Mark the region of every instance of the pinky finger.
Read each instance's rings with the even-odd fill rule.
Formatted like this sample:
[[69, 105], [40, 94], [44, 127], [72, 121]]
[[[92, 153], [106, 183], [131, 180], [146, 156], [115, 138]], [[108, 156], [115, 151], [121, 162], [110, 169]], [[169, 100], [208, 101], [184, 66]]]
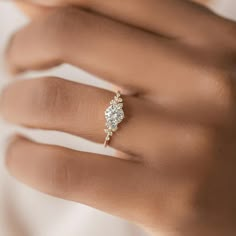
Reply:
[[152, 173], [144, 167], [141, 163], [122, 160], [96, 154], [81, 152], [59, 147], [34, 143], [22, 137], [16, 137], [10, 145], [7, 153], [6, 162], [9, 172], [19, 180], [28, 185], [40, 191], [57, 197], [82, 203], [93, 207], [114, 215], [117, 215], [122, 217], [143, 224], [144, 212], [148, 211], [147, 204], [156, 196], [160, 197], [160, 193], [155, 193], [155, 188], [150, 183], [155, 179]]

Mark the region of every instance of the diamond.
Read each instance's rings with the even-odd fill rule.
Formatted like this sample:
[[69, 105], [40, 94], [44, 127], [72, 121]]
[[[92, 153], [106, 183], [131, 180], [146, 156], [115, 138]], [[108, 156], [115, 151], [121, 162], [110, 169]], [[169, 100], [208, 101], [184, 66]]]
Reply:
[[106, 146], [114, 132], [118, 129], [118, 124], [121, 123], [124, 118], [123, 103], [123, 99], [119, 96], [121, 96], [119, 92], [117, 92], [117, 93], [113, 100], [112, 99], [109, 106], [106, 110], [105, 113], [106, 125], [106, 129], [104, 130], [107, 135], [105, 139], [105, 141], [104, 145]]
[[124, 112], [121, 105], [119, 104], [115, 105], [112, 105], [107, 108], [105, 112], [105, 116], [107, 123], [107, 127], [112, 129], [116, 128], [119, 123], [123, 120], [124, 116]]

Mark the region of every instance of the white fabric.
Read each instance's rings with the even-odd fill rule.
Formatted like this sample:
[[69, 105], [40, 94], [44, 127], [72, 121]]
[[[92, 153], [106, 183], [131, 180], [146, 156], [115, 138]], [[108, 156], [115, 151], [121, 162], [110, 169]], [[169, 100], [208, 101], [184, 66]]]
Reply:
[[[101, 146], [92, 144], [76, 137], [56, 132], [34, 131], [7, 125], [0, 121], [0, 144], [1, 150], [0, 154], [1, 158], [0, 167], [0, 235], [3, 236], [145, 236], [146, 234], [135, 226], [123, 220], [101, 212], [86, 206], [58, 199], [42, 194], [31, 189], [16, 181], [9, 176], [4, 166], [4, 150], [6, 141], [9, 134], [16, 131], [21, 132], [40, 142], [53, 143], [81, 150], [92, 150], [103, 154], [104, 150]], [[12, 32], [26, 22], [26, 20], [9, 1], [0, 2], [0, 53], [2, 54], [7, 40]], [[100, 87], [111, 88], [110, 85], [89, 75], [84, 72], [67, 65], [45, 73], [53, 75], [59, 75], [67, 79], [95, 85]], [[230, 17], [236, 17], [236, 2], [233, 0], [214, 1], [214, 8], [220, 12]], [[8, 79], [3, 69], [3, 57], [0, 57], [0, 86], [2, 86]], [[108, 154], [113, 154], [113, 150], [108, 150]]]

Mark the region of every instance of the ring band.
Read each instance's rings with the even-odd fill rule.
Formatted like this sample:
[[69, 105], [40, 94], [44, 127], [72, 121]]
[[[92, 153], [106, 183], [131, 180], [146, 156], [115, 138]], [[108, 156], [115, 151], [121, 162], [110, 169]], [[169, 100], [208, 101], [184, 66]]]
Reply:
[[113, 101], [112, 99], [109, 106], [105, 111], [106, 127], [104, 130], [106, 134], [104, 145], [105, 147], [108, 145], [113, 134], [118, 128], [118, 124], [121, 123], [125, 116], [124, 117], [123, 104], [123, 100], [121, 97], [121, 93], [118, 91], [114, 97]]

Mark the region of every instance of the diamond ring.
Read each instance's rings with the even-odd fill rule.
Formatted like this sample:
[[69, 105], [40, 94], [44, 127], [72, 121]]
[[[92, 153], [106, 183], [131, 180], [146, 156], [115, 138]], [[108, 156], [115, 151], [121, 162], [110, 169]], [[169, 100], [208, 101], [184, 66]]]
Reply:
[[114, 97], [113, 101], [112, 99], [109, 106], [106, 110], [105, 113], [106, 124], [106, 128], [104, 130], [106, 134], [106, 136], [104, 144], [105, 148], [107, 146], [114, 132], [117, 131], [118, 127], [118, 124], [121, 123], [124, 118], [123, 104], [123, 100], [119, 91], [118, 91]]

